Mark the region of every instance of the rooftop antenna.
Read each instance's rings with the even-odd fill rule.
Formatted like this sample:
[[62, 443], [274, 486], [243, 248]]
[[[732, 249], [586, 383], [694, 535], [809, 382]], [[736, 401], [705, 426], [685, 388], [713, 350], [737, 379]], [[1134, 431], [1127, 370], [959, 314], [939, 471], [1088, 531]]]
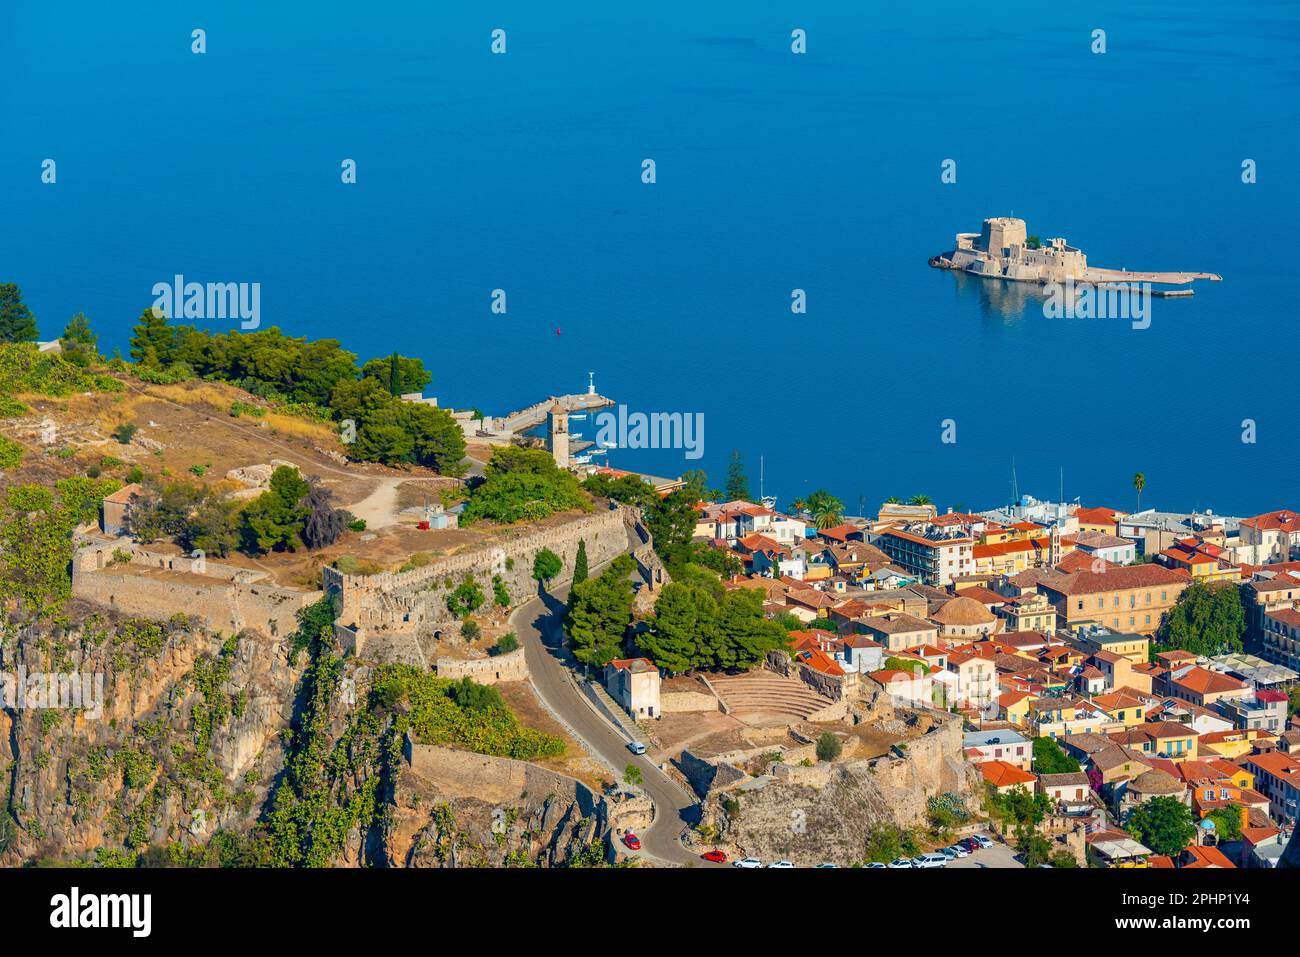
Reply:
[[589, 384], [587, 392], [588, 395], [595, 395], [596, 391], [594, 385], [594, 371], [589, 371]]
[[1011, 464], [1012, 501], [1013, 507], [1017, 505], [1019, 501], [1018, 488], [1014, 457], [1012, 457]]
[[1064, 496], [1063, 464], [1060, 468], [1060, 500], [1063, 510], [1065, 501]]

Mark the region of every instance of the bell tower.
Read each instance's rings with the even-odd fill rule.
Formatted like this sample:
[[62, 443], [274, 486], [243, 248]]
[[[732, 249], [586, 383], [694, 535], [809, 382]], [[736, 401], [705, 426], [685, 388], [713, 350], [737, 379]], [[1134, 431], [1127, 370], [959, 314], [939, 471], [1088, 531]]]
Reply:
[[567, 469], [571, 466], [570, 449], [570, 439], [567, 418], [567, 411], [558, 399], [552, 406], [547, 415], [548, 431], [548, 449], [553, 456], [557, 467]]

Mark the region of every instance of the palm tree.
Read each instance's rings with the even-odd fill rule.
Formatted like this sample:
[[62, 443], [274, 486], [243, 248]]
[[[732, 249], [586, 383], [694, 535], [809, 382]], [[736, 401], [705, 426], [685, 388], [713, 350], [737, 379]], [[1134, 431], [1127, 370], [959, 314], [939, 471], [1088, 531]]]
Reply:
[[806, 506], [817, 528], [822, 529], [831, 528], [839, 524], [843, 514], [844, 504], [832, 495], [827, 490], [821, 489], [810, 494], [806, 501]]
[[932, 502], [931, 498], [927, 495], [923, 494], [919, 494], [913, 496], [906, 504], [918, 506], [931, 504]]
[[1133, 486], [1137, 493], [1137, 511], [1140, 511], [1140, 503], [1141, 495], [1146, 483], [1144, 473], [1138, 471], [1133, 478]]
[[900, 499], [895, 496], [891, 496], [885, 500], [885, 504], [902, 504]]

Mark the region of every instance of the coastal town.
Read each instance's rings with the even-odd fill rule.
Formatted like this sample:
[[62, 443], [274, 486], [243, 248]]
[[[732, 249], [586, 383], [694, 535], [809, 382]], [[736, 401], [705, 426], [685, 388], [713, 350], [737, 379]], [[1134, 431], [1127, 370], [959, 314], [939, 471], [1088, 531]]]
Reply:
[[[262, 866], [1273, 869], [1294, 861], [1300, 786], [1300, 514], [1281, 503], [1250, 517], [1038, 499], [1030, 495], [974, 512], [940, 506], [923, 493], [882, 502], [872, 515], [853, 515], [825, 488], [786, 503], [753, 491], [737, 451], [719, 488], [698, 470], [660, 478], [602, 464], [573, 426], [613, 402], [595, 390], [547, 397], [517, 414], [445, 409], [422, 391], [431, 379], [419, 360], [394, 354], [360, 364], [335, 343], [284, 338], [278, 331], [208, 335], [145, 311], [133, 330], [130, 361], [100, 356], [84, 319], [55, 341], [0, 344], [5, 693], [3, 758], [11, 773], [0, 851], [6, 863]], [[271, 380], [266, 355], [312, 354], [312, 363], [279, 363]], [[103, 698], [66, 700], [92, 674]]]

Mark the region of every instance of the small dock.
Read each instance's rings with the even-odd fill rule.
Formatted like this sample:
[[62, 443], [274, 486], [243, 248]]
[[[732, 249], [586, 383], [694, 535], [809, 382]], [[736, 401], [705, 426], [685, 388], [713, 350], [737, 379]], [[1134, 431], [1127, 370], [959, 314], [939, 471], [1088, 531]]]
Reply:
[[1222, 281], [1222, 277], [1216, 274], [1200, 272], [1141, 272], [1093, 267], [1089, 267], [1085, 272], [1083, 277], [1075, 282], [1088, 282], [1096, 284], [1145, 282], [1172, 285], [1183, 285], [1199, 280]]

